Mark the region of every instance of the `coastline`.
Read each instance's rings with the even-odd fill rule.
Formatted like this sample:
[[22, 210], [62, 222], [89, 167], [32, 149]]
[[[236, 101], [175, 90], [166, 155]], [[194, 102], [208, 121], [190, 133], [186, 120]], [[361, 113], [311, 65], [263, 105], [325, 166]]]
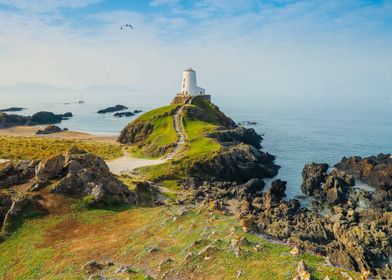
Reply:
[[9, 128], [0, 129], [0, 136], [19, 137], [30, 137], [49, 138], [72, 139], [82, 140], [89, 141], [101, 141], [111, 143], [117, 143], [117, 135], [113, 134], [108, 135], [104, 134], [98, 134], [100, 133], [95, 134], [86, 132], [74, 131], [70, 130], [57, 133], [43, 135], [39, 135], [35, 134], [38, 129], [42, 129], [46, 127], [45, 125], [41, 125], [37, 126], [17, 126]]

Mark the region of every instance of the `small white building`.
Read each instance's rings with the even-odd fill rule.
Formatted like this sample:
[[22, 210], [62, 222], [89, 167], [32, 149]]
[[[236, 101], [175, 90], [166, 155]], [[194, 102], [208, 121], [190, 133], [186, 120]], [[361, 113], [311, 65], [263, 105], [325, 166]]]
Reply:
[[202, 88], [197, 86], [196, 73], [191, 67], [183, 72], [183, 75], [181, 92], [183, 95], [194, 96], [201, 95], [205, 95], [205, 89]]

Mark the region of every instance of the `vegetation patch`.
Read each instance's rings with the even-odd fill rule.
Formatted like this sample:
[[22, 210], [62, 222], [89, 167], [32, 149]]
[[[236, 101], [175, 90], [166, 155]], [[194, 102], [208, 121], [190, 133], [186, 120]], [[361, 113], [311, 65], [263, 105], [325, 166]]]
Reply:
[[[81, 207], [73, 207], [65, 214], [26, 219], [9, 239], [0, 244], [0, 279], [84, 279], [89, 276], [81, 268], [86, 262], [93, 259], [102, 263], [110, 261], [115, 265], [103, 269], [100, 273], [108, 277], [114, 277], [118, 279], [144, 279], [148, 274], [155, 279], [167, 278], [198, 279], [236, 279], [239, 272], [243, 273], [243, 279], [293, 279], [298, 261], [303, 260], [309, 265], [314, 279], [323, 279], [328, 276], [332, 279], [344, 279], [341, 273], [344, 269], [323, 266], [323, 258], [306, 254], [291, 256], [289, 247], [269, 242], [252, 234], [243, 232], [235, 217], [210, 212], [205, 208], [200, 208], [173, 206], [169, 207], [141, 208], [112, 206], [101, 209], [92, 209]], [[116, 273], [117, 268], [125, 265], [130, 268], [126, 272]], [[236, 254], [234, 243], [239, 240], [240, 253]], [[355, 273], [348, 272], [353, 279], [359, 279]]]
[[81, 149], [94, 154], [105, 159], [112, 159], [120, 157], [123, 155], [121, 148], [121, 145], [107, 143], [103, 142], [55, 138], [24, 137], [2, 136], [0, 138], [0, 158], [5, 159], [30, 160], [48, 158], [61, 153], [65, 153], [70, 147], [74, 145]]

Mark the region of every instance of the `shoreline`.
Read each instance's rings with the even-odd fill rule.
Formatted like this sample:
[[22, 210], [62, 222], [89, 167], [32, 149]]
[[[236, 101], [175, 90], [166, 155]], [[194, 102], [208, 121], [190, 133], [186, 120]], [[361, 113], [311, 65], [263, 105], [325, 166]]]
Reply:
[[112, 143], [117, 143], [117, 134], [95, 134], [86, 132], [76, 131], [69, 130], [56, 133], [50, 134], [39, 135], [35, 134], [37, 130], [42, 129], [46, 127], [46, 125], [39, 125], [37, 126], [17, 126], [8, 128], [4, 128], [0, 129], [0, 136], [13, 137], [27, 137], [50, 138], [73, 139], [88, 141], [100, 141]]

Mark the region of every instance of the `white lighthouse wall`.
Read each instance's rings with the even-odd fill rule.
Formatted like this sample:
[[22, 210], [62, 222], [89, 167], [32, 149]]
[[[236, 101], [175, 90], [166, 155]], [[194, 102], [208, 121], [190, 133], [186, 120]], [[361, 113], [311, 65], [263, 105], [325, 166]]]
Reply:
[[193, 71], [186, 70], [183, 74], [182, 87], [182, 92], [183, 94], [192, 95], [199, 95], [200, 93], [199, 87], [197, 85], [196, 77], [196, 73]]

